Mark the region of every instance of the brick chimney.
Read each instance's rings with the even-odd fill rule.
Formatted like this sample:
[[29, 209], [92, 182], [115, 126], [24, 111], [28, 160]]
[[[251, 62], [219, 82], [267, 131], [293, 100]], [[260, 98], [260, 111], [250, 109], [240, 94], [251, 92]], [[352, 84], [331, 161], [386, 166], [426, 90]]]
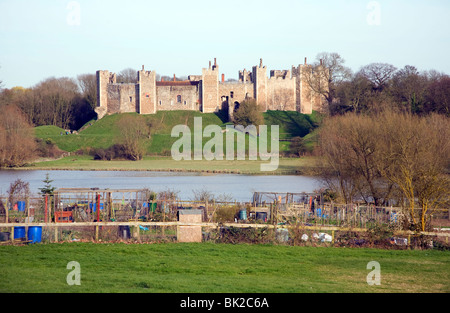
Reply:
[[222, 72], [222, 82], [224, 82], [225, 78], [225, 76]]
[[173, 78], [174, 83], [176, 81], [176, 77], [174, 73]]

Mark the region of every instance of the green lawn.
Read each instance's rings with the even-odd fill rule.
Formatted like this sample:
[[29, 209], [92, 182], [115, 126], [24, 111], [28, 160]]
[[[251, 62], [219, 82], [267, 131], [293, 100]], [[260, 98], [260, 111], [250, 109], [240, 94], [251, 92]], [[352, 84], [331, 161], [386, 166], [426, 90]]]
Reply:
[[[433, 292], [448, 293], [450, 289], [450, 255], [448, 251], [388, 250], [354, 248], [308, 247], [273, 245], [237, 245], [206, 243], [194, 244], [167, 243], [163, 244], [118, 244], [65, 243], [61, 244], [38, 244], [23, 246], [0, 246], [0, 292], [55, 292], [59, 293], [94, 292], [213, 293], [220, 292], [229, 293], [307, 293], [311, 292], [330, 293], [340, 292], [351, 293], [403, 292]], [[370, 271], [366, 267], [369, 261], [379, 261], [381, 273], [381, 285], [367, 285], [366, 278]], [[81, 285], [67, 285], [66, 278], [73, 268], [67, 269], [67, 264], [72, 261], [80, 263]]]

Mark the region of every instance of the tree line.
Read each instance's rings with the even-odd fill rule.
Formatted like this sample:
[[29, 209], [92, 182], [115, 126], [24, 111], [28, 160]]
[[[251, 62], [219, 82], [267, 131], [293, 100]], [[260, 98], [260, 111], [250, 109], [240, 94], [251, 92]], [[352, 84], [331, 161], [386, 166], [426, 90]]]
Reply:
[[415, 115], [408, 112], [385, 111], [373, 114], [358, 114], [352, 113], [326, 118], [320, 128], [319, 147], [323, 162], [320, 171], [320, 175], [332, 194], [342, 202], [351, 203], [358, 199], [380, 206], [389, 204], [403, 207], [408, 218], [407, 228], [424, 231], [430, 226], [430, 216], [439, 208], [448, 208], [450, 204], [450, 179], [449, 175], [450, 161], [450, 120], [445, 116], [434, 113], [424, 116]]
[[[402, 207], [407, 218], [404, 228], [423, 231], [430, 229], [431, 216], [440, 208], [448, 208], [450, 204], [450, 122], [448, 118], [450, 114], [450, 76], [436, 71], [419, 72], [414, 66], [406, 66], [400, 70], [388, 63], [373, 63], [362, 67], [354, 74], [344, 65], [345, 61], [337, 53], [320, 53], [307, 80], [313, 90], [321, 94], [325, 100], [323, 111], [327, 114], [319, 128], [317, 152], [321, 157], [321, 164], [319, 174], [328, 190], [328, 194], [337, 201], [351, 203], [359, 200], [379, 206], [391, 204]], [[313, 70], [320, 65], [328, 67], [329, 71]]]
[[29, 124], [35, 126], [48, 125], [52, 125], [60, 127], [64, 129], [78, 129], [90, 120], [96, 117], [95, 109], [97, 96], [96, 87], [96, 79], [94, 74], [83, 74], [74, 79], [65, 77], [59, 78], [50, 77], [42, 81], [30, 88], [15, 87], [10, 89], [4, 89], [0, 95], [0, 106], [13, 105], [17, 107], [25, 116]]
[[[380, 112], [386, 109], [395, 109], [405, 112], [422, 115], [434, 112], [450, 116], [450, 76], [435, 70], [424, 71], [420, 72], [417, 68], [411, 65], [407, 65], [400, 69], [391, 64], [378, 62], [365, 65], [355, 72], [345, 66], [345, 60], [337, 53], [330, 53], [324, 52], [318, 54], [312, 66], [313, 71], [305, 73], [307, 82], [314, 91], [322, 95], [325, 100], [324, 110], [331, 115], [342, 114], [347, 112], [364, 113], [373, 113]], [[319, 70], [321, 66], [327, 67], [328, 71]]]

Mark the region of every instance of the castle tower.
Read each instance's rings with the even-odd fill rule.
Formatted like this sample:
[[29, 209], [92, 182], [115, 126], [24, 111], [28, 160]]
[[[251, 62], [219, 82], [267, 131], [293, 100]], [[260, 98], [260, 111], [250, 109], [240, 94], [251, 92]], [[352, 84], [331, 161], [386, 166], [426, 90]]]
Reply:
[[145, 71], [143, 65], [141, 70], [137, 72], [138, 80], [138, 93], [139, 97], [138, 102], [138, 109], [140, 114], [152, 114], [156, 113], [157, 108], [156, 107], [156, 75], [155, 71]]
[[217, 112], [220, 108], [219, 103], [219, 71], [218, 66], [215, 58], [213, 67], [210, 61], [208, 69], [203, 68], [202, 71], [201, 96], [201, 104], [202, 112], [205, 113]]
[[[293, 76], [297, 77], [296, 88], [296, 101], [297, 111], [306, 114], [312, 114], [312, 110], [321, 111], [325, 100], [323, 96], [313, 90], [309, 84], [313, 84], [317, 90], [321, 89], [326, 91], [328, 88], [328, 84], [326, 79], [327, 75], [325, 72], [329, 70], [321, 64], [314, 69], [318, 75], [312, 75], [313, 66], [308, 64], [305, 57], [305, 64], [299, 64], [297, 68], [292, 67]], [[320, 80], [314, 80], [318, 78]]]
[[116, 74], [110, 72], [106, 70], [100, 70], [96, 72], [97, 90], [97, 107], [94, 109], [98, 116], [98, 119], [100, 119], [107, 114], [108, 108], [108, 96], [107, 89], [109, 84], [116, 83]]
[[262, 65], [262, 59], [260, 59], [260, 63], [259, 66], [255, 66], [253, 67], [254, 89], [254, 97], [258, 105], [265, 111], [267, 110], [267, 67]]

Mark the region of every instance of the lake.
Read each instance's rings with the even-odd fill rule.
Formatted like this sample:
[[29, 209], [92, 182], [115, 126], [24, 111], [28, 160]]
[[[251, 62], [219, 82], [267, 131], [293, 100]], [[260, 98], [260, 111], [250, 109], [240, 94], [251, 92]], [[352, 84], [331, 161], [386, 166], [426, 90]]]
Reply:
[[319, 181], [314, 177], [290, 175], [250, 175], [228, 174], [217, 174], [169, 172], [133, 171], [101, 171], [43, 170], [1, 170], [0, 175], [0, 195], [6, 195], [11, 183], [19, 178], [30, 184], [30, 189], [33, 194], [37, 194], [44, 185], [43, 181], [47, 173], [52, 181], [51, 186], [58, 188], [90, 188], [97, 187], [101, 189], [134, 189], [147, 188], [156, 192], [170, 189], [178, 192], [180, 199], [187, 200], [193, 199], [195, 190], [206, 190], [218, 196], [225, 194], [237, 201], [251, 201], [253, 192], [312, 192], [320, 187]]

